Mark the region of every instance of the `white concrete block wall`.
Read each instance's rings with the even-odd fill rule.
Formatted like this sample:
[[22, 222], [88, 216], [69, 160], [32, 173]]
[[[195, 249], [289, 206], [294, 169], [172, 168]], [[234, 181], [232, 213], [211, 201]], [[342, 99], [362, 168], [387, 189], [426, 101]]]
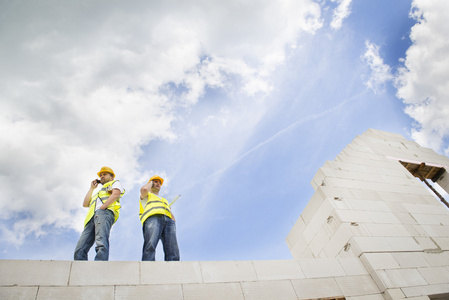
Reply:
[[[298, 300], [303, 299], [333, 297], [380, 296], [379, 290], [362, 263], [356, 258], [349, 259], [327, 259], [264, 261], [231, 261], [171, 262], [104, 262], [32, 261], [0, 260], [0, 299], [164, 299], [208, 299], [294, 299]], [[33, 265], [33, 270], [24, 269], [27, 265]], [[57, 275], [52, 276], [49, 270]]]
[[[296, 258], [315, 257], [349, 257], [360, 258], [366, 268], [384, 291], [397, 291], [384, 296], [392, 299], [399, 294], [403, 297], [422, 297], [427, 294], [413, 290], [412, 285], [435, 286], [435, 291], [442, 287], [435, 285], [442, 284], [431, 275], [434, 269], [442, 273], [442, 278], [446, 278], [447, 250], [449, 246], [449, 212], [421, 182], [392, 157], [447, 165], [449, 159], [406, 139], [399, 135], [374, 130], [370, 130], [357, 138], [340, 153], [334, 161], [326, 162], [312, 181], [317, 193], [324, 194], [323, 201], [331, 204], [333, 208], [331, 222], [317, 224], [317, 222], [310, 223], [313, 212], [320, 214], [317, 205], [307, 211], [307, 221], [303, 226], [303, 236], [307, 243], [307, 248]], [[376, 260], [373, 255], [381, 255], [385, 260]], [[409, 288], [406, 294], [401, 288]], [[400, 274], [404, 279], [396, 278]]]

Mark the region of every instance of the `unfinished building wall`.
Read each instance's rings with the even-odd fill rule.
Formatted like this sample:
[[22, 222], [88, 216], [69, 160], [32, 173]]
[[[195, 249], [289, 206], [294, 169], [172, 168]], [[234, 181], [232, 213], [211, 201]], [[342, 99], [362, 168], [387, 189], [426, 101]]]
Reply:
[[[326, 162], [311, 181], [316, 191], [287, 238], [287, 242], [294, 258], [298, 259], [313, 258], [336, 258], [351, 257], [360, 258], [382, 291], [399, 289], [402, 296], [415, 296], [436, 294], [449, 291], [449, 211], [412, 171], [424, 163], [431, 165], [427, 172], [437, 173], [438, 168], [448, 170], [449, 159], [406, 139], [399, 135], [370, 129], [347, 146], [335, 160]], [[441, 182], [443, 188], [447, 185], [447, 177], [445, 172], [439, 172], [443, 174], [436, 182]]]

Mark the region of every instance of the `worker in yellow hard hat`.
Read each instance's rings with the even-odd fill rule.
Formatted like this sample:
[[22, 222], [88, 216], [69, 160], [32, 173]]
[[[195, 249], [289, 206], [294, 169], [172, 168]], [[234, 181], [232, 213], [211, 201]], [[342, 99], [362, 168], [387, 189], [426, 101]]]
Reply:
[[[83, 207], [88, 207], [89, 209], [84, 222], [84, 229], [75, 248], [74, 257], [75, 260], [88, 260], [88, 253], [95, 241], [96, 245], [95, 249], [96, 253], [95, 260], [100, 260], [107, 261], [109, 258], [109, 236], [112, 225], [116, 222], [119, 216], [120, 208], [120, 198], [124, 195], [125, 191], [122, 187], [119, 180], [115, 180], [115, 174], [111, 168], [103, 166], [97, 174], [100, 179], [96, 179], [91, 182], [90, 187], [83, 201]], [[101, 182], [102, 187], [97, 193], [92, 196], [93, 192]]]
[[150, 178], [147, 184], [142, 187], [140, 193], [140, 208], [139, 215], [142, 225], [144, 241], [142, 253], [142, 261], [155, 261], [155, 255], [156, 247], [160, 239], [162, 241], [165, 257], [165, 261], [180, 261], [179, 249], [176, 236], [176, 230], [175, 219], [168, 202], [165, 198], [159, 196], [159, 192], [164, 182], [164, 179], [157, 175]]

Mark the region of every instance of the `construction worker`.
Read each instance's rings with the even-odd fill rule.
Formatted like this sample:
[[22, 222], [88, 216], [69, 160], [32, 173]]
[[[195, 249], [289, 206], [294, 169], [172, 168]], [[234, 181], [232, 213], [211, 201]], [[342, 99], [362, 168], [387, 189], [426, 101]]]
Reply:
[[140, 195], [140, 211], [139, 215], [142, 225], [143, 235], [144, 239], [142, 255], [142, 261], [155, 261], [155, 255], [156, 247], [160, 239], [162, 241], [165, 257], [165, 261], [179, 261], [180, 259], [179, 250], [176, 235], [176, 230], [175, 219], [171, 211], [168, 201], [164, 198], [158, 195], [164, 180], [164, 179], [158, 176], [154, 176], [141, 188]]
[[[97, 174], [100, 180], [96, 179], [91, 182], [90, 187], [83, 201], [83, 207], [90, 207], [84, 222], [84, 229], [76, 246], [74, 256], [74, 260], [88, 260], [88, 253], [95, 241], [96, 244], [96, 253], [95, 260], [106, 261], [109, 259], [109, 236], [112, 225], [116, 222], [119, 216], [120, 207], [120, 198], [124, 195], [125, 191], [118, 180], [114, 180], [115, 174], [111, 168], [103, 166]], [[100, 182], [103, 187], [93, 197], [92, 194]]]

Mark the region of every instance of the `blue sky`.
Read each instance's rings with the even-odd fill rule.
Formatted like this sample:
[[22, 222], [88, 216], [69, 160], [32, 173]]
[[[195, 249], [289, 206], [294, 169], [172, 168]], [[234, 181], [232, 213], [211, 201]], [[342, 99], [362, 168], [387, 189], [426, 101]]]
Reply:
[[[449, 10], [448, 1], [353, 1], [349, 0], [221, 1], [166, 1], [159, 3], [135, 0], [125, 2], [80, 1], [75, 4], [62, 4], [56, 1], [0, 1], [0, 100], [0, 169], [3, 210], [0, 214], [0, 259], [42, 259], [71, 260], [87, 211], [82, 206], [82, 200], [97, 172], [104, 165], [111, 166], [126, 189], [120, 217], [112, 229], [110, 260], [140, 260], [143, 239], [138, 214], [139, 188], [155, 173], [165, 178], [161, 194], [171, 201], [177, 194], [182, 197], [173, 205], [182, 260], [248, 260], [291, 259], [285, 238], [314, 192], [310, 183], [317, 170], [328, 160], [332, 160], [358, 135], [371, 128], [398, 133], [442, 154], [449, 155], [449, 57], [449, 26], [445, 20]], [[159, 247], [156, 259], [163, 260], [163, 254]]]

